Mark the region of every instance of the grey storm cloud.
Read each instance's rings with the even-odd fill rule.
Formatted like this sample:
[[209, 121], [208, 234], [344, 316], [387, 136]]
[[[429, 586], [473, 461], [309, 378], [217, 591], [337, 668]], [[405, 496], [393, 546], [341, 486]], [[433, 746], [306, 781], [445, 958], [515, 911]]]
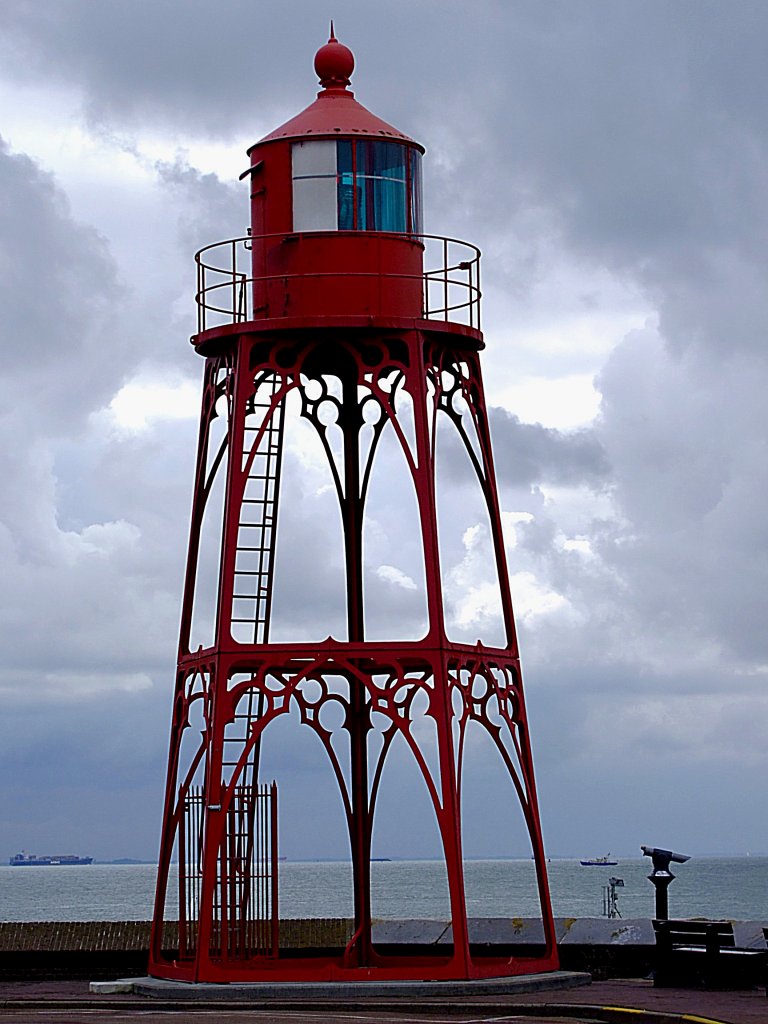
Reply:
[[[32, 5], [12, 0], [0, 15], [0, 26], [4, 34], [4, 57], [8, 70], [23, 80], [45, 74], [62, 83], [82, 89], [85, 114], [92, 124], [108, 130], [126, 130], [153, 122], [191, 133], [203, 132], [215, 137], [227, 137], [240, 128], [249, 109], [257, 117], [254, 88], [254, 74], [281, 83], [286, 113], [294, 111], [301, 101], [301, 83], [282, 73], [288, 53], [313, 53], [319, 44], [318, 33], [328, 32], [325, 14], [310, 16], [312, 5], [305, 2], [296, 8], [299, 17], [286, 17], [286, 9], [275, 1], [254, 5], [243, 0], [227, 0], [214, 6], [202, 0], [157, 4], [149, 0], [103, 5], [80, 0]], [[269, 26], [269, 43], [259, 31], [259, 26]]]
[[191, 253], [210, 243], [226, 237], [238, 237], [246, 235], [247, 207], [247, 190], [243, 184], [222, 182], [215, 174], [203, 174], [178, 157], [174, 163], [159, 162], [156, 167], [159, 182], [166, 194], [172, 196], [177, 211], [179, 240], [185, 252]]
[[48, 370], [37, 377], [35, 415], [28, 427], [50, 426], [49, 411], [56, 409], [56, 431], [62, 430], [64, 417], [79, 421], [90, 406], [86, 392], [97, 402], [100, 394], [105, 397], [114, 386], [114, 362], [102, 340], [110, 310], [121, 300], [117, 272], [106, 242], [93, 228], [73, 221], [65, 196], [50, 173], [42, 170], [28, 157], [10, 152], [6, 143], [0, 138], [0, 240], [3, 269], [0, 292], [3, 314], [1, 330], [4, 356], [3, 388], [8, 390], [4, 407], [15, 406], [18, 416], [30, 409], [29, 394], [18, 388], [23, 379], [29, 384], [31, 367]]
[[[513, 323], [535, 299], [554, 255], [582, 280], [606, 274], [637, 296], [649, 313], [645, 327], [618, 329], [595, 374], [601, 412], [588, 426], [565, 430], [523, 421], [513, 407], [495, 400], [490, 416], [503, 507], [514, 520], [509, 549], [546, 827], [560, 853], [582, 846], [616, 848], [612, 827], [632, 849], [639, 829], [663, 827], [703, 849], [760, 847], [755, 815], [766, 758], [756, 723], [765, 723], [766, 464], [767, 202], [764, 46], [768, 9], [763, 2], [694, 0], [460, 3], [446, 0], [373, 6], [336, 0], [336, 32], [357, 54], [354, 88], [361, 102], [427, 145], [425, 180], [428, 229], [475, 240], [483, 247], [486, 305], [499, 297]], [[0, 83], [28, 98], [31, 122], [48, 91], [66, 99], [72, 122], [119, 156], [134, 154], [146, 173], [108, 199], [130, 209], [117, 238], [94, 203], [91, 216], [74, 215], [58, 167], [20, 153], [12, 138], [0, 150], [0, 332], [4, 351], [0, 544], [7, 589], [0, 630], [6, 656], [0, 688], [9, 701], [0, 756], [5, 778], [37, 765], [0, 803], [1, 831], [23, 846], [31, 779], [46, 793], [38, 837], [60, 835], [71, 807], [71, 835], [97, 834], [101, 855], [147, 855], [156, 845], [196, 433], [195, 412], [133, 432], [117, 429], [105, 410], [124, 383], [168, 371], [186, 381], [199, 379], [201, 364], [186, 341], [193, 328], [194, 249], [243, 231], [248, 215], [246, 187], [195, 165], [194, 147], [224, 140], [244, 147], [310, 102], [316, 87], [310, 58], [327, 33], [326, 13], [310, 2], [7, 1], [0, 8]], [[406, 624], [417, 602], [392, 531], [401, 484], [383, 490], [368, 545], [384, 572], [369, 581], [380, 623]], [[288, 545], [277, 603], [287, 627], [312, 622], [314, 598], [336, 613], [330, 548], [308, 565]], [[286, 493], [284, 536], [307, 540], [303, 484]], [[438, 471], [461, 500], [469, 489], [457, 445], [446, 442]], [[523, 377], [538, 355], [497, 348], [489, 331], [487, 359]], [[561, 347], [559, 356], [542, 350], [537, 367], [544, 377], [589, 364], [585, 356]], [[450, 556], [474, 565], [461, 544], [476, 512], [467, 500], [467, 518], [450, 538]], [[727, 802], [727, 822], [714, 838], [698, 808]], [[70, 789], [35, 757], [40, 748], [52, 764], [78, 764]], [[143, 140], [163, 137], [178, 156], [141, 158]], [[586, 792], [594, 806], [612, 806], [610, 823], [589, 812], [573, 821]], [[118, 798], [129, 822], [103, 823]], [[601, 305], [586, 288], [578, 312]], [[666, 810], [653, 803], [660, 785], [669, 796]], [[136, 761], [124, 736], [141, 736]], [[104, 766], [100, 789], [87, 783]]]
[[492, 408], [489, 415], [494, 447], [494, 460], [497, 473], [507, 486], [532, 485], [546, 480], [554, 484], [570, 486], [584, 485], [598, 488], [609, 479], [610, 470], [605, 451], [592, 429], [562, 431], [537, 424], [521, 423], [517, 416], [505, 409]]
[[603, 438], [614, 466], [614, 491], [630, 527], [616, 530], [601, 549], [606, 559], [634, 580], [633, 590], [642, 620], [665, 631], [690, 629], [704, 645], [714, 636], [742, 666], [766, 664], [768, 649], [760, 623], [764, 616], [764, 594], [768, 581], [768, 530], [762, 508], [767, 485], [765, 450], [768, 422], [764, 399], [766, 369], [764, 360], [738, 352], [715, 365], [709, 355], [669, 354], [658, 338], [641, 334], [629, 337], [612, 354], [602, 373], [603, 415], [596, 433]]
[[[4, 484], [0, 512], [0, 553], [7, 596], [0, 626], [4, 654], [0, 686], [7, 712], [0, 728], [3, 771], [23, 770], [24, 782], [6, 793], [1, 812], [5, 833], [22, 845], [24, 811], [35, 807], [35, 828], [47, 827], [65, 840], [85, 826], [89, 811], [72, 793], [106, 775], [116, 780], [108, 788], [146, 786], [143, 767], [149, 753], [158, 780], [162, 776], [166, 700], [153, 707], [152, 672], [172, 669], [168, 638], [178, 619], [177, 586], [183, 575], [178, 524], [167, 517], [167, 508], [185, 508], [189, 493], [189, 466], [174, 449], [174, 431], [139, 442], [117, 437], [99, 414], [141, 361], [145, 339], [130, 332], [140, 320], [105, 237], [73, 217], [64, 193], [52, 174], [3, 144], [0, 153], [0, 257], [2, 261], [0, 334], [4, 354], [1, 468]], [[56, 807], [70, 808], [70, 822], [63, 828]], [[194, 430], [180, 444], [184, 453], [194, 444]], [[141, 841], [152, 847], [155, 827]]]

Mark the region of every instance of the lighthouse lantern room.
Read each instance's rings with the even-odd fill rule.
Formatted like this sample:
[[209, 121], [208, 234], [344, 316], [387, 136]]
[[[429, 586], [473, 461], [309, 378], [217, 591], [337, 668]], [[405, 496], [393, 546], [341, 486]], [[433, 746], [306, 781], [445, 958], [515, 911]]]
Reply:
[[[329, 40], [314, 57], [321, 88], [314, 103], [249, 149], [251, 226], [246, 236], [206, 246], [196, 256], [198, 328], [192, 340], [205, 369], [150, 965], [155, 977], [191, 981], [467, 979], [554, 971], [557, 955], [481, 368], [479, 251], [470, 243], [423, 233], [421, 146], [365, 109], [350, 90], [354, 56], [332, 33]], [[465, 848], [478, 813], [520, 823], [543, 927], [539, 946], [519, 957], [474, 945]], [[408, 886], [396, 858], [410, 856], [414, 831], [431, 837], [449, 939], [426, 948], [396, 944], [375, 926], [382, 884]], [[291, 908], [281, 914], [281, 900], [301, 873], [283, 860], [284, 836], [294, 857], [311, 856], [312, 839], [336, 827], [348, 855], [337, 884], [348, 886], [348, 916], [327, 925], [324, 938], [308, 949]], [[474, 583], [455, 561], [462, 543], [485, 553], [483, 592], [493, 592], [488, 630], [466, 611]], [[301, 916], [324, 918], [328, 894], [309, 885]], [[477, 757], [495, 764], [493, 789], [466, 781]], [[467, 531], [455, 528], [462, 511], [473, 521]], [[386, 842], [386, 857], [374, 856], [374, 843]]]

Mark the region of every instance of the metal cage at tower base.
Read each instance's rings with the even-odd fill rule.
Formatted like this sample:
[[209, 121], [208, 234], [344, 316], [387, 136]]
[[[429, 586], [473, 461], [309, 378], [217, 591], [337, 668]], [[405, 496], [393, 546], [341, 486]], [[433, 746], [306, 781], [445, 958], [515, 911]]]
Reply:
[[[277, 834], [277, 787], [273, 785], [238, 786], [232, 791], [226, 812], [225, 840], [219, 849], [209, 948], [209, 953], [216, 958], [238, 960], [277, 956], [279, 949], [279, 916]], [[202, 845], [205, 795], [202, 787], [196, 786], [188, 789], [180, 798], [183, 814], [180, 819], [178, 838], [179, 924], [179, 961], [193, 961], [199, 950], [199, 930], [203, 875]]]
[[[499, 501], [481, 367], [479, 251], [472, 245], [419, 233], [422, 148], [358, 104], [347, 88], [351, 54], [334, 39], [318, 53], [323, 89], [313, 105], [250, 150], [251, 233], [204, 249], [197, 255], [199, 330], [192, 340], [205, 366], [150, 966], [152, 975], [186, 981], [465, 979], [547, 972], [557, 968], [557, 953]], [[481, 831], [495, 831], [513, 855], [532, 863], [532, 893], [540, 908], [541, 940], [524, 950], [486, 948], [475, 940], [467, 849]], [[414, 896], [400, 862], [419, 848], [435, 856], [435, 915], [445, 922], [446, 939], [427, 948], [379, 938], [377, 918], [409, 916]], [[330, 850], [340, 861], [332, 893], [303, 877], [291, 860], [327, 859]], [[307, 948], [288, 919], [339, 917], [333, 938]], [[494, 898], [505, 918], [521, 916], [500, 867]], [[163, 949], [164, 923], [178, 920], [178, 949]], [[380, 861], [387, 861], [388, 891], [382, 896]]]

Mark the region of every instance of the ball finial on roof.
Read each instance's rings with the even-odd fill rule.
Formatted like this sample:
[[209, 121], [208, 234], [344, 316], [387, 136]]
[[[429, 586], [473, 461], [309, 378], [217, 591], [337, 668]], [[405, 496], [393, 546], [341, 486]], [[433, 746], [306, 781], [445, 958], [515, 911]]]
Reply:
[[335, 38], [333, 23], [331, 20], [329, 41], [317, 51], [314, 61], [314, 68], [320, 80], [320, 84], [326, 89], [331, 88], [346, 88], [350, 83], [350, 77], [354, 69], [354, 57], [350, 49], [341, 43]]

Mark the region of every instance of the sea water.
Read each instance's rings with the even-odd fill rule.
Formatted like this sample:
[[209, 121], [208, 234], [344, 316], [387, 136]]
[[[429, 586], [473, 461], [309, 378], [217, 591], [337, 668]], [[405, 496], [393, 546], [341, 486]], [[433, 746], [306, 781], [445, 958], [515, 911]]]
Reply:
[[[84, 920], [149, 920], [152, 916], [157, 866], [95, 864], [86, 866], [24, 868], [0, 866], [0, 921]], [[700, 857], [675, 867], [676, 878], [669, 888], [669, 916], [768, 921], [768, 857], [716, 858]], [[622, 859], [612, 867], [582, 867], [577, 860], [551, 860], [547, 866], [554, 914], [558, 917], [601, 917], [604, 887], [612, 876], [623, 879], [625, 885], [617, 889], [619, 911], [624, 919], [654, 917], [654, 890], [647, 878], [651, 867], [649, 859]], [[372, 904], [375, 919], [444, 919], [448, 916], [445, 871], [441, 863], [427, 861], [392, 861], [372, 863]], [[534, 866], [530, 860], [467, 861], [466, 878], [468, 912], [471, 917], [540, 917]], [[280, 917], [352, 917], [351, 867], [348, 863], [288, 862], [279, 864]], [[166, 916], [175, 917], [175, 908], [171, 904]]]

